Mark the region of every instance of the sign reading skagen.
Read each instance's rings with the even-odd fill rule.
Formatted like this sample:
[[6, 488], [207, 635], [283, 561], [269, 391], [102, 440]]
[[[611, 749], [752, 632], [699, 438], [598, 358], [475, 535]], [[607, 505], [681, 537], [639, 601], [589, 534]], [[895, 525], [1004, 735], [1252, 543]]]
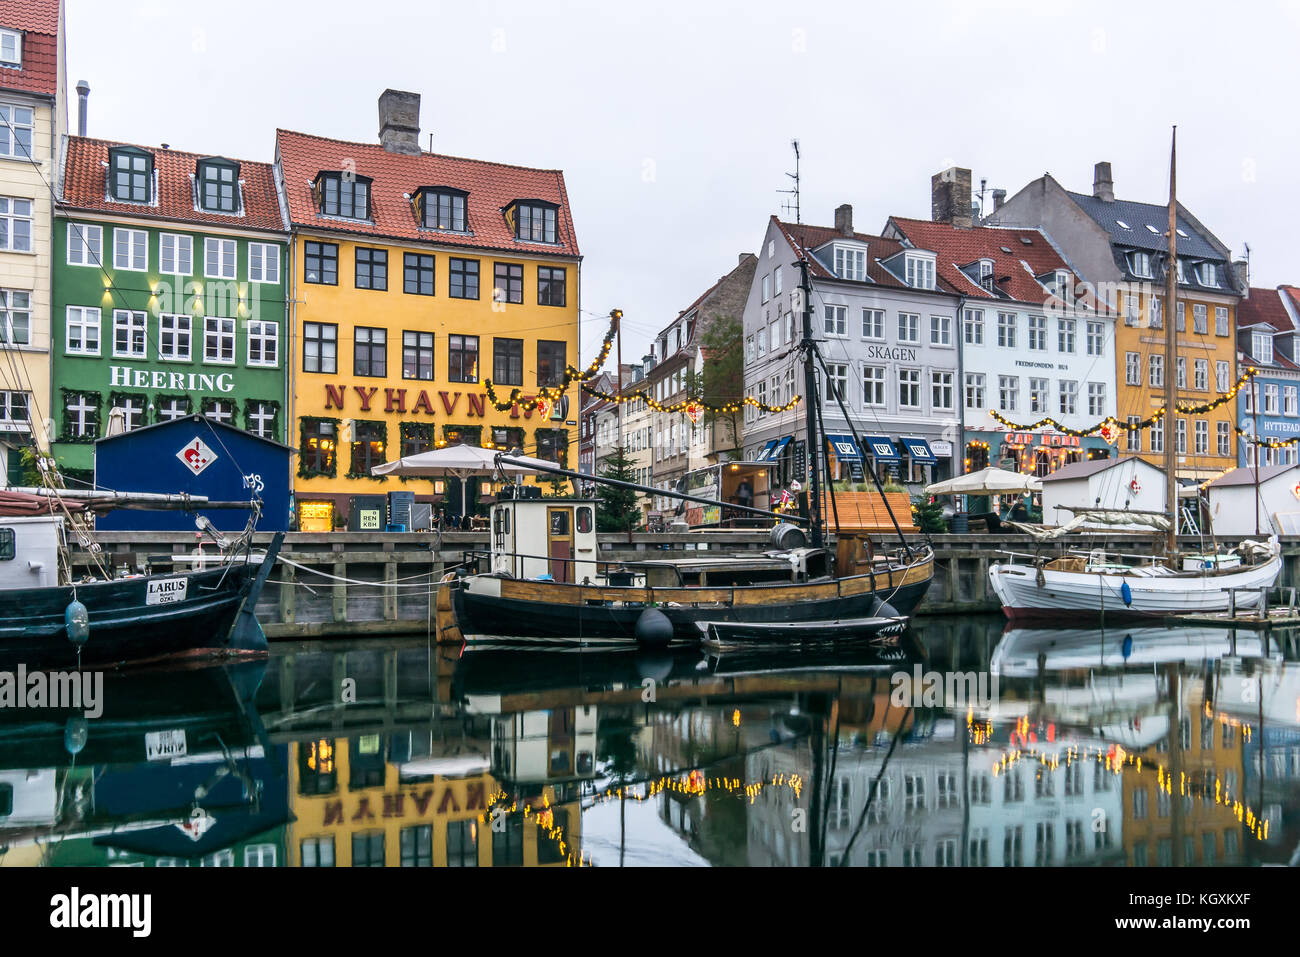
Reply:
[[216, 374], [139, 369], [114, 365], [110, 367], [110, 385], [115, 387], [164, 389], [191, 392], [198, 391], [231, 393], [235, 387], [232, 374], [227, 372]]
[[867, 347], [867, 358], [876, 359], [885, 359], [910, 362], [916, 361], [918, 350], [913, 348], [895, 347], [873, 345]]

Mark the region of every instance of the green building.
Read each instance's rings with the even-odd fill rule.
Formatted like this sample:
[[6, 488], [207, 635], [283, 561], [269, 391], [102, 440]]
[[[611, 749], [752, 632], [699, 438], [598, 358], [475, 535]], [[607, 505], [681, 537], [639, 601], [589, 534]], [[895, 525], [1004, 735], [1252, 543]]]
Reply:
[[69, 136], [57, 187], [53, 252], [52, 411], [47, 424], [54, 456], [65, 474], [87, 480], [92, 474], [94, 441], [107, 433], [112, 410], [120, 410], [127, 430], [198, 412], [277, 441], [285, 442], [288, 272], [286, 231], [270, 165]]

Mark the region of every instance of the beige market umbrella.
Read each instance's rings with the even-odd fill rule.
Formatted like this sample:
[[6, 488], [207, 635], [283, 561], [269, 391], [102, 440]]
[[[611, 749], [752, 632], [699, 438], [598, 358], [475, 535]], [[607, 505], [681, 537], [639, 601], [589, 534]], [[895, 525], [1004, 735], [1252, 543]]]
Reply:
[[1042, 490], [1041, 481], [1034, 476], [991, 467], [976, 472], [958, 476], [926, 487], [925, 492], [932, 495], [953, 495], [957, 494], [974, 495], [1010, 493], [1038, 492]]
[[461, 481], [462, 517], [466, 510], [465, 481], [472, 476], [489, 476], [500, 472], [510, 475], [534, 474], [539, 470], [526, 466], [535, 465], [544, 468], [554, 468], [554, 463], [540, 459], [511, 455], [513, 462], [497, 464], [496, 457], [499, 453], [495, 450], [471, 445], [455, 444], [386, 462], [371, 469], [371, 475], [391, 475], [434, 478], [455, 477]]

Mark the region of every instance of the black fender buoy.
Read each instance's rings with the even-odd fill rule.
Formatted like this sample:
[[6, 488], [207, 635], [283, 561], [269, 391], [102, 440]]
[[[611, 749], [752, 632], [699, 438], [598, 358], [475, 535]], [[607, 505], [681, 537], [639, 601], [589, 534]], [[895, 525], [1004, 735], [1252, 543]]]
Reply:
[[64, 742], [65, 750], [72, 756], [78, 755], [84, 748], [88, 738], [89, 730], [88, 720], [84, 716], [76, 715], [68, 718], [65, 724]]
[[638, 644], [646, 646], [665, 645], [671, 641], [674, 629], [671, 621], [660, 609], [653, 607], [647, 607], [640, 613], [635, 626], [635, 637]]

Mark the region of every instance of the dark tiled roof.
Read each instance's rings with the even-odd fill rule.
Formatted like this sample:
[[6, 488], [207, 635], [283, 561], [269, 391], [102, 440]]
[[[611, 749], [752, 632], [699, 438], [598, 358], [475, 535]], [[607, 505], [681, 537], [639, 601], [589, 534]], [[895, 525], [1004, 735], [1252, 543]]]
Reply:
[[[896, 255], [905, 248], [899, 241], [855, 232], [848, 238], [834, 228], [784, 222], [772, 217], [797, 252], [811, 252], [835, 240], [850, 240], [867, 245], [867, 275], [872, 283], [889, 288], [904, 289], [911, 288], [900, 278], [882, 266], [879, 261]], [[815, 278], [832, 279], [839, 278], [815, 255], [809, 255], [810, 275]], [[937, 292], [954, 293], [953, 289], [939, 275], [936, 279]]]
[[57, 59], [57, 37], [60, 14], [60, 0], [0, 0], [0, 27], [16, 30], [23, 33], [21, 68], [0, 67], [0, 89], [14, 90], [54, 97], [57, 93], [58, 78]]
[[281, 231], [285, 230], [270, 164], [239, 161], [239, 178], [242, 182], [243, 216], [196, 210], [195, 193], [191, 177], [195, 174], [199, 160], [214, 157], [168, 149], [141, 147], [153, 156], [156, 173], [157, 194], [151, 204], [129, 203], [109, 199], [107, 195], [107, 165], [110, 147], [135, 145], [71, 136], [68, 142], [61, 207], [136, 217], [183, 221], [224, 227]]
[[[1164, 235], [1168, 227], [1168, 206], [1122, 200], [1106, 202], [1091, 195], [1067, 191], [1069, 196], [1120, 245], [1146, 250], [1167, 252], [1168, 244]], [[1183, 215], [1179, 215], [1177, 225], [1187, 236], [1178, 236], [1178, 254], [1185, 257], [1208, 259], [1223, 262], [1224, 257], [1211, 240], [1190, 224]], [[1126, 223], [1128, 228], [1119, 225], [1119, 221]]]
[[[562, 171], [529, 168], [423, 152], [413, 155], [389, 152], [379, 145], [347, 142], [277, 129], [277, 159], [282, 167], [291, 223], [339, 232], [415, 240], [437, 244], [506, 250], [529, 255], [557, 255], [575, 257], [580, 255]], [[313, 196], [312, 185], [321, 171], [335, 171], [354, 168], [356, 175], [371, 178], [371, 221], [354, 221], [320, 215]], [[447, 186], [467, 192], [467, 233], [420, 229], [409, 197], [425, 186]], [[513, 200], [536, 199], [558, 205], [557, 244], [520, 241], [509, 228], [503, 211]]]
[[[968, 297], [1002, 301], [1008, 298], [1017, 302], [1043, 304], [1051, 298], [1051, 293], [1034, 278], [1062, 269], [1069, 271], [1069, 266], [1038, 228], [983, 226], [964, 228], [937, 222], [891, 217], [890, 221], [915, 247], [936, 252], [938, 273], [952, 287]], [[1006, 293], [1006, 298], [989, 292], [965, 274], [961, 269], [981, 259], [993, 260], [995, 287]]]

